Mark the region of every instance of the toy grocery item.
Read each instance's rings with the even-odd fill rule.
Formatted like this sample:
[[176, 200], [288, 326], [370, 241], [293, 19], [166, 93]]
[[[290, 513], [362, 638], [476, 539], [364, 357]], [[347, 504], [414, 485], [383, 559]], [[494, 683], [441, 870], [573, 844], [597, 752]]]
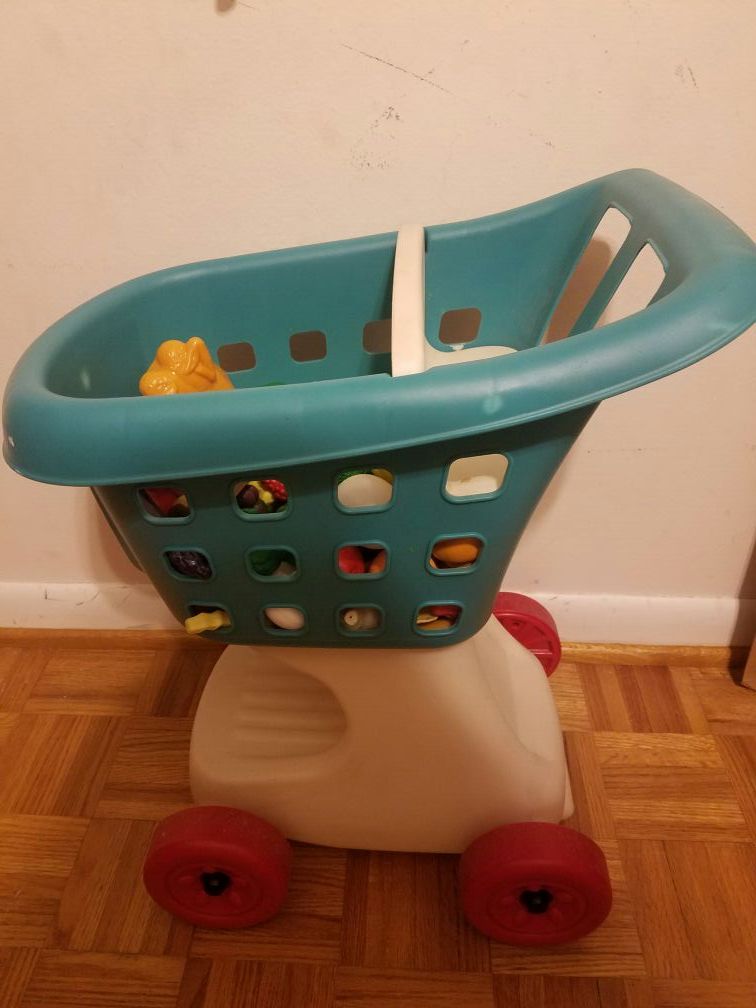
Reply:
[[254, 514], [267, 514], [280, 512], [286, 508], [288, 501], [288, 494], [284, 485], [280, 481], [273, 479], [265, 479], [261, 480], [253, 480], [240, 484], [236, 492], [236, 500], [239, 507], [244, 512]]
[[142, 395], [149, 396], [224, 390], [235, 388], [227, 375], [213, 360], [203, 340], [198, 337], [192, 337], [183, 343], [179, 340], [174, 339], [163, 342], [158, 349], [154, 360], [139, 382], [139, 388]]
[[205, 555], [199, 551], [191, 550], [173, 550], [167, 552], [166, 557], [172, 569], [186, 577], [207, 580], [212, 577], [212, 569]]
[[[67, 315], [27, 351], [7, 384], [4, 453], [14, 469], [40, 481], [91, 486], [118, 535], [186, 629], [227, 644], [207, 683], [195, 718], [190, 755], [191, 790], [198, 805], [160, 823], [145, 864], [144, 882], [159, 904], [193, 923], [211, 927], [247, 926], [271, 916], [284, 901], [291, 855], [285, 838], [352, 848], [461, 853], [459, 894], [469, 922], [497, 940], [530, 946], [574, 941], [602, 923], [612, 904], [604, 853], [591, 839], [561, 825], [573, 808], [561, 733], [547, 677], [559, 661], [560, 643], [552, 617], [537, 602], [498, 588], [532, 509], [599, 402], [681, 369], [729, 342], [756, 318], [756, 248], [711, 206], [650, 172], [612, 174], [532, 205], [483, 219], [183, 267], [133, 280]], [[234, 396], [136, 396], [144, 335], [187, 320], [209, 339], [211, 352], [254, 338], [254, 367], [236, 373]], [[542, 342], [559, 296], [608, 206], [626, 214], [630, 231], [567, 340]], [[648, 244], [657, 250], [667, 273], [647, 309], [601, 328], [596, 324], [636, 256]], [[448, 313], [474, 312], [476, 332], [460, 346], [441, 341]], [[292, 360], [289, 336], [307, 332], [324, 333], [325, 357]], [[170, 371], [175, 378], [211, 382], [205, 357], [200, 369]], [[385, 323], [391, 305], [391, 346], [366, 337]]]
[[213, 631], [228, 627], [232, 624], [227, 613], [222, 610], [210, 610], [199, 612], [184, 620], [184, 626], [188, 633], [195, 635]]
[[150, 487], [141, 489], [140, 494], [148, 513], [156, 517], [165, 518], [181, 518], [188, 517], [191, 512], [186, 494], [177, 489], [168, 487]]
[[305, 626], [305, 618], [303, 612], [293, 607], [267, 607], [264, 611], [265, 616], [275, 628], [288, 631], [299, 631]]

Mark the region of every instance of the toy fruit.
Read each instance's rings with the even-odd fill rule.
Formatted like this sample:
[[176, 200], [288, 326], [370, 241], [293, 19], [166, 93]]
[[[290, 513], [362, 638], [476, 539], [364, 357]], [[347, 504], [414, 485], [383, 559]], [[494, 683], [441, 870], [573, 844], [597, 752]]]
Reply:
[[340, 504], [347, 508], [363, 508], [381, 506], [389, 504], [393, 492], [391, 483], [383, 478], [372, 473], [359, 473], [349, 476], [338, 485], [338, 499]]
[[342, 546], [338, 551], [338, 567], [341, 572], [347, 574], [365, 574], [367, 566], [364, 555], [361, 549], [357, 546]]
[[176, 572], [184, 576], [201, 580], [209, 580], [212, 576], [212, 569], [206, 556], [202, 552], [186, 550], [175, 550], [167, 553], [167, 558], [170, 565]]
[[444, 618], [436, 618], [421, 624], [423, 632], [436, 632], [452, 628], [454, 624], [452, 620]]
[[238, 507], [242, 510], [249, 513], [266, 514], [284, 510], [288, 502], [288, 496], [285, 486], [279, 480], [253, 480], [237, 486], [236, 499]]
[[452, 539], [443, 540], [435, 544], [432, 551], [433, 559], [438, 563], [442, 563], [448, 567], [465, 566], [475, 563], [481, 551], [481, 541], [474, 537], [461, 537]]
[[284, 504], [288, 501], [288, 496], [286, 488], [284, 484], [278, 480], [274, 479], [264, 479], [259, 482], [264, 489], [270, 493], [277, 504]]
[[158, 517], [187, 517], [190, 512], [187, 496], [174, 488], [166, 487], [151, 487], [142, 489], [141, 493], [151, 513]]
[[162, 343], [158, 349], [154, 360], [140, 380], [139, 388], [142, 395], [148, 396], [223, 390], [229, 390], [234, 388], [227, 374], [213, 360], [203, 340], [199, 337], [191, 337], [186, 343], [176, 340], [169, 340]]
[[274, 576], [278, 569], [290, 554], [282, 550], [264, 549], [256, 550], [249, 554], [249, 563], [254, 573], [262, 577], [270, 577]]
[[386, 570], [387, 560], [387, 551], [381, 547], [374, 556], [369, 565], [368, 572], [372, 574], [381, 573]]
[[264, 610], [264, 614], [273, 626], [279, 629], [293, 631], [299, 630], [303, 628], [305, 623], [305, 618], [303, 613], [299, 610], [292, 607], [269, 607]]

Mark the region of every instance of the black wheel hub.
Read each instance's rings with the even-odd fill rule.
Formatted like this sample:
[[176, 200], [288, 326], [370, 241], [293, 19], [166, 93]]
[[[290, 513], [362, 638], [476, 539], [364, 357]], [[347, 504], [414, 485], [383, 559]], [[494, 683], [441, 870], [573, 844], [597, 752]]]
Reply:
[[200, 877], [204, 892], [209, 896], [220, 896], [228, 889], [231, 884], [231, 879], [229, 875], [222, 871], [215, 871], [213, 872], [203, 872]]
[[521, 893], [518, 901], [529, 914], [542, 914], [547, 912], [554, 898], [552, 893], [546, 889], [542, 888], [537, 890], [526, 890]]

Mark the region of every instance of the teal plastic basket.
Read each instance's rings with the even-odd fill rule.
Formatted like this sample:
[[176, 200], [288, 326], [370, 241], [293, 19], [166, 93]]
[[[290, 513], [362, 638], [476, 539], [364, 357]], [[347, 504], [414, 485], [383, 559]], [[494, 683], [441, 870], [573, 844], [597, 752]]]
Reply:
[[[509, 345], [518, 353], [392, 378], [385, 322], [390, 316], [395, 234], [182, 266], [141, 277], [102, 294], [53, 325], [24, 355], [9, 381], [4, 404], [4, 456], [15, 470], [37, 481], [91, 486], [127, 552], [148, 575], [179, 621], [201, 608], [224, 608], [232, 625], [211, 635], [228, 642], [401, 648], [449, 645], [473, 635], [486, 620], [512, 554], [536, 502], [598, 402], [681, 369], [726, 344], [756, 319], [756, 246], [713, 207], [649, 171], [616, 173], [518, 210], [426, 230], [426, 339], [439, 350], [450, 350], [438, 339], [442, 316], [455, 309], [478, 308], [481, 321], [474, 345]], [[248, 366], [232, 374], [236, 391], [142, 398], [137, 385], [161, 341], [201, 335], [215, 356], [240, 343]], [[632, 222], [629, 234], [567, 340], [542, 342], [555, 306], [600, 219], [613, 206]], [[664, 265], [665, 279], [648, 308], [608, 326], [593, 327], [644, 245], [651, 244]], [[508, 463], [501, 489], [475, 498], [449, 496], [446, 477], [455, 459], [502, 454]], [[392, 499], [386, 507], [350, 512], [338, 505], [338, 480], [346, 470], [388, 469], [394, 476]], [[235, 502], [238, 483], [267, 477], [283, 481], [291, 498], [285, 510], [267, 515], [245, 514]], [[484, 544], [477, 563], [460, 570], [434, 570], [428, 559], [438, 538], [475, 536]], [[342, 575], [336, 560], [340, 546], [382, 544], [389, 558], [384, 573], [366, 577]], [[185, 492], [190, 512], [182, 517], [160, 518], [148, 510], [142, 490], [163, 486]], [[284, 549], [297, 561], [291, 578], [260, 578], [249, 563], [252, 551]], [[423, 633], [415, 618], [428, 605], [458, 605], [458, 623], [440, 635]], [[166, 559], [173, 550], [202, 552], [213, 575], [202, 582], [179, 574]], [[380, 626], [366, 633], [349, 633], [340, 617], [345, 609], [366, 606], [379, 610]], [[262, 614], [270, 605], [299, 608], [306, 619], [300, 632], [275, 629]], [[317, 359], [294, 360], [297, 335], [316, 332]]]

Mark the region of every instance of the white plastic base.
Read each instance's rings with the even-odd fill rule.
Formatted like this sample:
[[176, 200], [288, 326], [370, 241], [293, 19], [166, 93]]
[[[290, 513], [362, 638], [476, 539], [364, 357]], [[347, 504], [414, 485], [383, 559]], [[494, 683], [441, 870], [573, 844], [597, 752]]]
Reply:
[[460, 644], [436, 650], [372, 650], [228, 647], [216, 666], [203, 695], [195, 720], [190, 759], [192, 789], [197, 803], [233, 805], [264, 817], [293, 839], [329, 846], [400, 851], [460, 852], [478, 835], [504, 823], [534, 820], [557, 822], [571, 815], [572, 805], [560, 728], [551, 692], [540, 663], [508, 634], [493, 617], [476, 636]]

